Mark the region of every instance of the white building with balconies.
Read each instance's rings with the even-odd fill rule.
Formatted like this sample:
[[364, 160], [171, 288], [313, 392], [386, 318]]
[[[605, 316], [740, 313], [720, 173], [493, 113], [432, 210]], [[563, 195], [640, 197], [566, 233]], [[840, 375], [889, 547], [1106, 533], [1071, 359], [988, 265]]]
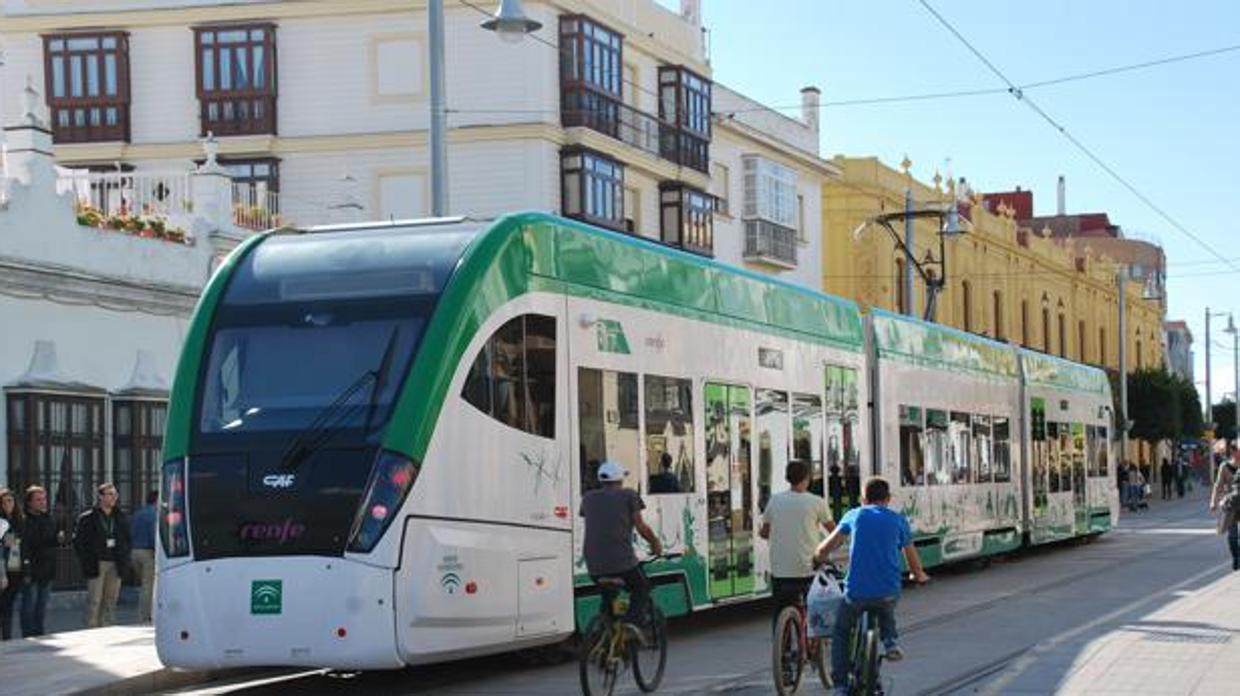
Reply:
[[[428, 40], [425, 2], [402, 0], [213, 1], [209, 0], [1, 0], [0, 124], [16, 118], [13, 95], [29, 81], [45, 95], [58, 164], [83, 171], [144, 174], [127, 192], [123, 181], [94, 186], [95, 207], [115, 206], [120, 199], [163, 200], [181, 176], [201, 159], [200, 139], [212, 133], [220, 140], [220, 161], [234, 176], [237, 221], [252, 227], [361, 218], [419, 217], [430, 213]], [[805, 90], [801, 118], [791, 118], [712, 82], [698, 0], [682, 0], [678, 14], [651, 0], [526, 0], [524, 9], [543, 26], [520, 44], [507, 44], [478, 25], [495, 3], [448, 1], [445, 21], [449, 211], [483, 218], [518, 209], [551, 210], [819, 288], [822, 183], [837, 171], [818, 155], [817, 89]]]

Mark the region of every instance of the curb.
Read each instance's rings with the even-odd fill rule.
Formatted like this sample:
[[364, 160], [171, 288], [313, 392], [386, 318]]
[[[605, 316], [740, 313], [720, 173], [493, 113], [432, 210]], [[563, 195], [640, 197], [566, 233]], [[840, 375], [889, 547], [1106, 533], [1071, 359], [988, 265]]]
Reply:
[[155, 671], [127, 678], [105, 685], [69, 692], [75, 696], [129, 696], [170, 690], [240, 678], [270, 676], [280, 673], [270, 669], [258, 668], [217, 669], [213, 670], [177, 670], [170, 668], [162, 668]]

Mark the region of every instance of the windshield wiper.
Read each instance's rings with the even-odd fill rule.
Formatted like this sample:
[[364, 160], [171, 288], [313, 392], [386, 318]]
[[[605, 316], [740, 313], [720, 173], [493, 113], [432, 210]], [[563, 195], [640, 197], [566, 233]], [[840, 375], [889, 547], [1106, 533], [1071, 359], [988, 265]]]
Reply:
[[367, 405], [367, 412], [362, 431], [364, 435], [369, 433], [372, 420], [378, 405], [378, 397], [386, 385], [387, 377], [394, 351], [398, 332], [397, 328], [393, 327], [379, 365], [374, 372], [374, 379]]
[[[349, 400], [368, 382], [374, 382], [366, 405], [368, 410], [362, 433], [368, 435], [373, 417], [378, 405], [377, 400], [386, 382], [386, 376], [390, 366], [399, 329], [394, 326], [379, 364], [376, 368], [365, 372], [349, 385], [329, 404], [321, 410], [314, 420], [292, 440], [281, 456], [281, 466], [284, 471], [294, 471], [311, 454], [326, 444], [341, 428], [341, 424], [346, 420], [342, 417], [350, 411], [344, 408]], [[361, 407], [355, 404], [349, 409]]]

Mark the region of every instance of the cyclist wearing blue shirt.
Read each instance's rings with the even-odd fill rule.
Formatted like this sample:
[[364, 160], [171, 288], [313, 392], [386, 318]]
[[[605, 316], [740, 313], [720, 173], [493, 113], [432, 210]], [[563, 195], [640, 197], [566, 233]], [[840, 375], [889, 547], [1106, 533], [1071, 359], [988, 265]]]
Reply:
[[833, 629], [832, 650], [832, 677], [838, 693], [847, 693], [846, 681], [849, 670], [848, 642], [853, 627], [860, 615], [867, 610], [877, 613], [886, 659], [893, 661], [902, 660], [903, 654], [899, 646], [894, 610], [901, 591], [902, 573], [900, 558], [902, 554], [916, 582], [923, 583], [929, 580], [912, 543], [910, 528], [904, 516], [888, 507], [891, 498], [890, 487], [886, 480], [877, 477], [867, 480], [864, 489], [864, 505], [846, 513], [830, 536], [819, 545], [814, 558], [821, 562], [832, 551], [848, 541], [850, 558], [848, 572], [845, 579], [844, 598], [838, 609]]

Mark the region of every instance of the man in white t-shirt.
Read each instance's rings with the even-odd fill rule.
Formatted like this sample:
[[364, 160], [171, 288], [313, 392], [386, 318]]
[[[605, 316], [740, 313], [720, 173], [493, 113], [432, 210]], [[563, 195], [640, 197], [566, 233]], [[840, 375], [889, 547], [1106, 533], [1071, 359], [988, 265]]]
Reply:
[[786, 606], [803, 603], [814, 574], [813, 558], [816, 548], [824, 537], [823, 529], [829, 534], [835, 526], [826, 500], [807, 491], [810, 481], [810, 468], [807, 462], [795, 460], [788, 462], [785, 476], [792, 489], [773, 495], [763, 513], [758, 535], [769, 541], [770, 570], [772, 577], [772, 594], [776, 601], [775, 616]]

